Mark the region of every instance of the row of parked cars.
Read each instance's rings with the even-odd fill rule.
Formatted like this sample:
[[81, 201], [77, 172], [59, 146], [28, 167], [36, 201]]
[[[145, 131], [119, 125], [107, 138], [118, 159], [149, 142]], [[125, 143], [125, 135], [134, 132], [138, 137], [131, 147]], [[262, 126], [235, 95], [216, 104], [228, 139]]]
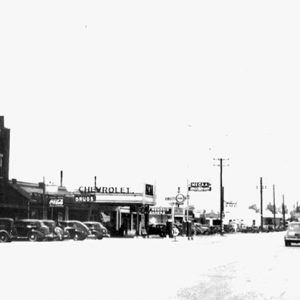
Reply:
[[68, 239], [79, 240], [83, 240], [87, 238], [101, 239], [104, 237], [110, 237], [109, 233], [105, 227], [99, 222], [90, 221], [82, 222], [76, 220], [62, 221], [55, 222], [54, 220], [23, 219], [14, 221], [12, 218], [0, 218], [0, 242], [9, 242], [15, 240], [43, 241], [46, 240], [63, 240]]
[[[220, 233], [220, 226], [214, 225], [216, 226], [211, 226], [205, 225], [198, 223], [193, 223], [191, 227], [192, 233], [194, 235], [210, 235]], [[156, 223], [154, 224], [150, 224], [148, 228], [148, 233], [143, 235], [157, 235], [161, 237], [165, 237], [170, 234], [167, 224], [163, 223]], [[175, 223], [173, 226], [177, 228], [179, 233], [179, 237], [181, 234], [181, 236], [185, 234], [184, 231], [183, 225], [179, 223]], [[224, 231], [227, 233], [234, 232], [234, 230], [233, 226], [228, 225], [224, 225]]]

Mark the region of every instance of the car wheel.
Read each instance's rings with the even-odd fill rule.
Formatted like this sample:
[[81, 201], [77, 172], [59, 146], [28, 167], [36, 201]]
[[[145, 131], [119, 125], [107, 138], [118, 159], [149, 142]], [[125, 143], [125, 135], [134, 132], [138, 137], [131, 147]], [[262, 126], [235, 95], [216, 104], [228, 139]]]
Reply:
[[104, 239], [103, 238], [103, 235], [99, 234], [101, 235], [98, 235], [97, 239], [100, 240]]
[[77, 241], [78, 240], [80, 239], [80, 236], [77, 232], [76, 234], [75, 232], [74, 237], [73, 239]]
[[10, 240], [9, 235], [7, 233], [3, 232], [1, 232], [0, 235], [0, 242], [9, 242]]
[[29, 233], [28, 237], [29, 241], [38, 241], [38, 234], [36, 232], [32, 232], [30, 233]]
[[288, 241], [285, 241], [285, 246], [288, 247], [292, 244]]

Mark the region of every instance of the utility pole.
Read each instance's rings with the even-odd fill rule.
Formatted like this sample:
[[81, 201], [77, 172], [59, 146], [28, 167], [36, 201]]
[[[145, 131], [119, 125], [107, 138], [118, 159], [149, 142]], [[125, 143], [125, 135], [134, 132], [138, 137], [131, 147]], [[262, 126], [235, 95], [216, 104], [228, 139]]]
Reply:
[[273, 217], [274, 229], [275, 231], [276, 225], [276, 212], [275, 197], [275, 186], [273, 183]]
[[282, 208], [283, 222], [284, 230], [285, 228], [285, 208], [284, 197], [284, 193], [282, 196], [283, 201], [282, 204]]
[[261, 176], [260, 178], [260, 205], [261, 221], [261, 231], [263, 231], [263, 189], [267, 188], [264, 186], [263, 185], [263, 180]]
[[43, 177], [43, 197], [42, 195], [43, 203], [43, 219], [47, 219], [47, 210], [45, 202], [46, 198], [45, 200], [45, 189], [46, 191], [45, 182], [45, 177]]
[[[222, 158], [217, 158], [219, 159], [214, 159], [219, 161], [219, 165], [216, 165], [220, 167], [220, 228], [221, 226], [220, 234], [223, 235], [224, 233], [223, 217], [224, 213], [224, 195], [223, 178], [223, 161], [226, 159]], [[227, 158], [226, 160], [228, 160]]]

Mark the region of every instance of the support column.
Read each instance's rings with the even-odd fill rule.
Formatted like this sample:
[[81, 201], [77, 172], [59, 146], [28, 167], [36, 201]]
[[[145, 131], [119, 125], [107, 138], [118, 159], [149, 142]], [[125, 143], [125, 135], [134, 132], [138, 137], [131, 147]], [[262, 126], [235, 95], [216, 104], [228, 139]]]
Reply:
[[69, 220], [69, 207], [67, 206], [65, 206], [65, 220]]
[[140, 234], [139, 229], [140, 225], [139, 227], [140, 223], [139, 220], [139, 216], [138, 207], [136, 207], [136, 235], [139, 236]]
[[118, 231], [119, 227], [119, 217], [118, 214], [119, 216], [118, 211], [118, 207], [116, 210], [116, 231]]
[[88, 210], [88, 219], [87, 217], [88, 221], [90, 221], [93, 209], [93, 208], [91, 205]]
[[132, 232], [133, 228], [133, 214], [131, 211], [130, 216], [130, 229]]

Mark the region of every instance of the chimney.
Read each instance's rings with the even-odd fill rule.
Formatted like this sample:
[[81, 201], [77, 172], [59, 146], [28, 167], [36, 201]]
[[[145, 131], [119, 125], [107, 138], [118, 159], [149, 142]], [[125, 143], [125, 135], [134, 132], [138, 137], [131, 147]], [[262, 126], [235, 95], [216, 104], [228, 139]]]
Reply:
[[60, 174], [60, 185], [62, 188], [63, 184], [63, 172], [61, 169]]
[[0, 128], [4, 128], [4, 116], [0, 116]]

